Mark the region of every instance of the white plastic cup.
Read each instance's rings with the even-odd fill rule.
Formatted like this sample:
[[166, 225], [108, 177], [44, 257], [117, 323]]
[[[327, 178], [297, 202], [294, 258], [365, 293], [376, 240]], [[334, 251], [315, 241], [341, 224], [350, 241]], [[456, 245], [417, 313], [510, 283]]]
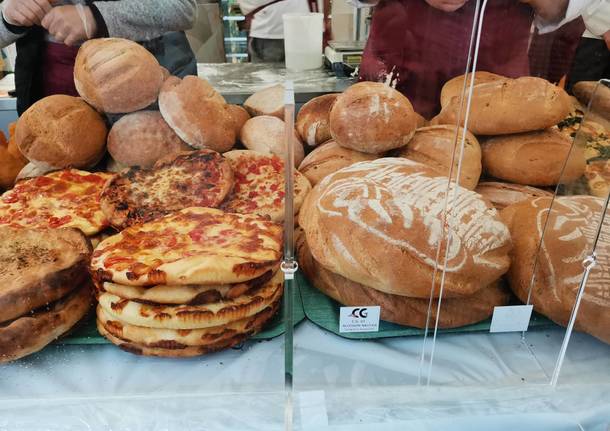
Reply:
[[319, 13], [289, 13], [283, 15], [285, 56], [286, 68], [293, 71], [300, 71], [316, 69], [320, 68], [323, 63], [322, 51], [323, 29], [323, 14]]

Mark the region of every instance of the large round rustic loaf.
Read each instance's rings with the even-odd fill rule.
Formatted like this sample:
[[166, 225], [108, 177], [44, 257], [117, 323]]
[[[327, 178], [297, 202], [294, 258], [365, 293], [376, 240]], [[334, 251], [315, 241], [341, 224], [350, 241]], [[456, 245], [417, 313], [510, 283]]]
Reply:
[[[300, 267], [311, 283], [319, 290], [345, 306], [377, 305], [381, 307], [381, 319], [386, 321], [421, 328], [426, 328], [430, 300], [426, 298], [412, 298], [380, 292], [327, 270], [314, 259], [306, 242], [303, 232], [299, 228], [295, 236], [297, 256]], [[487, 287], [483, 288], [471, 296], [443, 299], [439, 322], [439, 328], [453, 328], [476, 323], [489, 317], [493, 312], [495, 306], [507, 305], [511, 295], [500, 280]], [[432, 305], [430, 325], [434, 325], [437, 315], [438, 301], [434, 300]]]
[[[240, 132], [240, 141], [247, 149], [264, 154], [275, 154], [283, 159], [286, 153], [285, 142], [285, 122], [276, 117], [263, 115], [254, 117], [248, 120], [243, 126]], [[295, 129], [293, 142], [294, 150], [294, 158], [295, 166], [299, 166], [304, 157], [304, 151], [303, 146]]]
[[99, 111], [109, 113], [128, 113], [142, 109], [155, 102], [164, 79], [163, 72], [156, 58], [147, 50], [136, 42], [118, 38], [91, 39], [82, 45], [75, 60], [74, 75], [75, 86], [78, 92], [85, 100]]
[[115, 161], [125, 166], [138, 166], [144, 168], [150, 168], [162, 157], [193, 149], [178, 137], [176, 133], [168, 126], [158, 111], [141, 111], [124, 116], [114, 124], [108, 135], [108, 150]]
[[496, 209], [501, 210], [508, 206], [524, 201], [531, 198], [548, 196], [549, 198], [554, 194], [546, 190], [533, 187], [516, 184], [501, 182], [480, 182], [474, 191], [478, 193], [494, 205]]
[[586, 164], [583, 149], [576, 145], [572, 148], [572, 141], [560, 132], [552, 128], [542, 131], [494, 137], [482, 142], [483, 164], [484, 171], [489, 175], [507, 181], [520, 184], [538, 186], [548, 186], [575, 181], [583, 175]]
[[[518, 79], [496, 80], [474, 86], [468, 129], [476, 135], [499, 135], [525, 132], [544, 129], [554, 126], [566, 117], [570, 113], [572, 105], [569, 97], [565, 91], [543, 79], [534, 77], [523, 77]], [[444, 107], [439, 115], [432, 120], [432, 124], [457, 124], [461, 103], [460, 97], [453, 97], [449, 103]], [[460, 117], [460, 125], [464, 125], [465, 115]]]
[[[587, 196], [572, 196], [553, 199], [549, 197], [538, 198], [507, 207], [501, 214], [509, 225], [514, 245], [511, 255], [512, 263], [508, 276], [511, 288], [522, 301], [530, 300], [536, 310], [561, 325], [567, 325], [584, 272], [583, 262], [592, 251], [595, 234], [604, 208], [604, 200]], [[596, 251], [597, 263], [590, 275], [583, 296], [576, 322], [576, 327], [610, 344], [610, 245], [610, 222], [605, 220]], [[531, 285], [535, 267], [536, 273]]]
[[363, 152], [377, 154], [406, 145], [413, 135], [418, 124], [418, 116], [414, 111], [410, 101], [403, 95], [394, 89], [382, 83], [362, 82], [352, 86], [337, 98], [331, 110], [330, 117], [330, 130], [333, 139], [341, 146]]
[[64, 95], [53, 95], [40, 100], [30, 107], [18, 120], [15, 132], [15, 141], [22, 154], [30, 161], [43, 168], [60, 168], [71, 167], [84, 168], [93, 166], [99, 161], [105, 152], [107, 130], [104, 120], [99, 114], [80, 98]]
[[[460, 75], [447, 81], [444, 85], [441, 91], [440, 101], [443, 108], [448, 105], [454, 97], [461, 97], [464, 86], [464, 80], [466, 77], [466, 92], [471, 81], [472, 73], [469, 73], [465, 75]], [[506, 77], [485, 71], [476, 71], [474, 78], [474, 85], [482, 84], [500, 80], [509, 80]]]
[[339, 94], [327, 94], [312, 99], [303, 105], [299, 111], [296, 122], [296, 128], [302, 139], [308, 146], [313, 147], [322, 144], [331, 139], [330, 126], [330, 111]]
[[459, 185], [468, 189], [473, 190], [478, 183], [482, 171], [481, 150], [479, 143], [474, 135], [460, 127], [459, 128], [459, 136], [455, 125], [440, 125], [417, 129], [415, 134], [406, 146], [400, 149], [397, 155], [425, 164], [432, 168], [441, 176], [448, 176], [453, 162], [453, 170], [451, 176], [454, 180], [457, 176], [461, 151], [461, 138], [465, 134], [464, 150], [461, 167]]
[[164, 83], [159, 95], [159, 108], [162, 116], [167, 123], [181, 139], [191, 146], [198, 149], [209, 149], [219, 152], [225, 152], [230, 150], [236, 142], [235, 126], [230, 109], [221, 96], [204, 80], [194, 76], [188, 76], [181, 80], [176, 77], [170, 77]]
[[376, 155], [364, 153], [339, 146], [335, 141], [328, 141], [328, 142], [316, 148], [304, 158], [298, 169], [310, 182], [314, 186], [324, 178], [329, 175], [343, 168], [351, 165], [357, 162], [374, 160], [379, 157]]
[[275, 85], [256, 92], [246, 99], [243, 105], [244, 107], [252, 117], [264, 115], [269, 116], [273, 116], [283, 120], [284, 118], [284, 87], [281, 85]]
[[446, 270], [444, 293], [447, 297], [470, 295], [495, 281], [509, 268], [510, 234], [492, 206], [475, 193], [455, 185], [451, 187], [450, 197], [457, 186], [457, 203], [446, 222], [451, 226], [446, 263], [443, 256], [448, 242], [443, 223], [444, 206], [449, 180], [422, 164], [404, 158], [385, 158], [368, 162], [356, 163], [325, 178], [310, 192], [299, 214], [299, 225], [303, 227], [314, 258], [329, 270], [364, 285], [386, 293], [423, 298], [430, 297], [438, 246], [442, 251], [435, 282], [437, 295], [442, 271]]

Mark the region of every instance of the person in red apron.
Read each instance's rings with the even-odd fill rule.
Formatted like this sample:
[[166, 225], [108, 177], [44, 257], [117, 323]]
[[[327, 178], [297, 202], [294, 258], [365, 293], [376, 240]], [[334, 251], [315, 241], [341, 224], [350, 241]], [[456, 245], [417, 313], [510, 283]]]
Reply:
[[[460, 0], [381, 0], [374, 11], [370, 35], [360, 68], [360, 79], [375, 81], [391, 80], [399, 91], [406, 95], [420, 114], [429, 119], [440, 111], [440, 92], [445, 81], [465, 73], [476, 5], [476, 1]], [[532, 7], [516, 0], [489, 0], [485, 13], [477, 69], [512, 77], [529, 75], [528, 47], [534, 15]], [[556, 5], [563, 0], [556, 0]]]

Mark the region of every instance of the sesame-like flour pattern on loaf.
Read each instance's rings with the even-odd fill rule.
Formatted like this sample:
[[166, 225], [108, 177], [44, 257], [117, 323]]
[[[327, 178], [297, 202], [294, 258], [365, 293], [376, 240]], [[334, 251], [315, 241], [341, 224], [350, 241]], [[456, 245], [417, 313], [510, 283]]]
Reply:
[[[599, 222], [603, 209], [603, 200], [586, 196], [577, 196], [566, 198], [559, 198], [552, 204], [550, 220], [546, 224], [551, 198], [539, 198], [531, 201], [531, 205], [538, 210], [536, 217], [537, 236], [542, 239], [541, 250], [544, 268], [548, 275], [550, 286], [562, 286], [562, 289], [549, 289], [556, 300], [563, 300], [558, 296], [570, 292], [576, 292], [584, 275], [584, 266], [580, 264], [593, 252], [593, 245]], [[610, 223], [605, 220], [596, 251], [597, 263], [591, 273], [583, 296], [585, 300], [600, 306], [610, 308]], [[548, 229], [544, 233], [545, 223]]]
[[[442, 224], [448, 186], [447, 178], [438, 176], [423, 165], [406, 159], [386, 158], [374, 161], [357, 163], [326, 178], [319, 185], [321, 191], [316, 203], [317, 209], [327, 217], [345, 218], [367, 232], [392, 245], [407, 250], [430, 266], [434, 267], [439, 241], [445, 241]], [[477, 194], [458, 186], [457, 204], [451, 209], [451, 199], [447, 205], [450, 209], [447, 220], [450, 225], [448, 232], [450, 238], [446, 268], [443, 267], [444, 259], [440, 258], [439, 269], [454, 273], [462, 270], [471, 257], [473, 264], [498, 269], [505, 267], [501, 260], [486, 257], [487, 253], [506, 246], [510, 241], [508, 228], [499, 220], [495, 209], [491, 207]], [[403, 233], [410, 230], [416, 231], [423, 240], [414, 242], [412, 235], [409, 239]], [[335, 239], [330, 243], [341, 252], [345, 252], [345, 246]], [[449, 196], [453, 197], [456, 185], [452, 183]], [[352, 260], [348, 254], [347, 259]]]

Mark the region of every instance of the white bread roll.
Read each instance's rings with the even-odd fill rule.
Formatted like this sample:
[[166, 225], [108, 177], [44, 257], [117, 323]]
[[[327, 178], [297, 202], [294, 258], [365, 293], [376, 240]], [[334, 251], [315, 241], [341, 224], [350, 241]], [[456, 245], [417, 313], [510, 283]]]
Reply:
[[[543, 79], [534, 77], [524, 77], [516, 79], [496, 80], [474, 86], [468, 128], [474, 135], [500, 135], [518, 133], [544, 129], [554, 126], [566, 117], [570, 113], [572, 106], [570, 98], [564, 90]], [[456, 96], [443, 108], [439, 115], [432, 120], [430, 124], [456, 124], [461, 103], [460, 97]], [[464, 126], [464, 114], [459, 125]]]
[[80, 98], [64, 95], [54, 95], [42, 99], [30, 107], [18, 120], [15, 132], [15, 141], [21, 153], [31, 162], [43, 169], [52, 168], [64, 168], [68, 167], [83, 168], [91, 167], [97, 163], [105, 153], [107, 130], [105, 122], [101, 115]]
[[[531, 291], [531, 301], [535, 310], [561, 325], [567, 325], [583, 275], [583, 261], [591, 252], [599, 221], [604, 208], [604, 199], [586, 196], [557, 197], [551, 208], [552, 197], [537, 198], [508, 207], [501, 212], [510, 229], [514, 246], [511, 253], [512, 263], [508, 276], [511, 289], [524, 302], [528, 300], [535, 262], [538, 256], [534, 281]], [[577, 317], [576, 329], [586, 332], [610, 344], [610, 276], [608, 272], [610, 265], [610, 225], [607, 216], [596, 248], [597, 264], [590, 274]]]
[[[446, 237], [443, 233], [443, 216], [449, 180], [422, 164], [401, 158], [383, 158], [368, 162], [360, 162], [326, 177], [307, 196], [299, 214], [299, 224], [304, 230], [313, 256], [326, 269], [371, 288], [387, 293], [425, 299], [430, 296], [439, 243], [445, 251]], [[508, 230], [493, 207], [477, 194], [453, 184], [458, 190], [458, 205], [453, 211], [452, 238], [446, 265], [444, 258], [440, 260], [436, 277], [440, 280], [442, 270], [446, 269], [444, 295], [450, 297], [471, 295], [500, 278], [508, 269], [509, 263], [510, 238]], [[439, 295], [440, 283], [436, 283], [435, 295]]]
[[[248, 120], [241, 129], [240, 136], [240, 140], [247, 149], [264, 154], [274, 154], [284, 159], [285, 155], [285, 122], [276, 117], [268, 116], [257, 116]], [[295, 129], [293, 142], [294, 146], [294, 156], [295, 166], [299, 166], [304, 157], [304, 151], [303, 146]]]
[[[440, 125], [417, 129], [415, 134], [406, 146], [400, 149], [397, 156], [407, 158], [425, 164], [432, 168], [441, 176], [448, 176], [453, 159], [453, 168], [452, 179], [457, 177], [459, 161], [461, 150], [461, 140], [465, 130], [459, 126], [459, 137], [455, 125]], [[473, 190], [478, 183], [482, 169], [482, 161], [481, 148], [475, 136], [466, 131], [459, 185], [468, 189]]]
[[[467, 75], [460, 75], [451, 79], [445, 83], [441, 91], [440, 101], [443, 108], [449, 104], [453, 97], [460, 97], [464, 88], [464, 79], [467, 78], [466, 89], [467, 92], [471, 81], [472, 73], [468, 73]], [[510, 78], [484, 71], [477, 71], [475, 74], [474, 85], [482, 84], [500, 80], [507, 80]]]
[[417, 126], [418, 117], [408, 99], [398, 91], [382, 83], [362, 82], [352, 86], [339, 96], [332, 107], [330, 117], [330, 125], [332, 138], [340, 145], [346, 148], [373, 154], [377, 154], [406, 145], [413, 135]]
[[304, 158], [298, 169], [310, 182], [313, 187], [327, 176], [355, 163], [363, 161], [372, 161], [379, 156], [360, 152], [341, 147], [334, 141], [329, 141], [316, 148]]
[[87, 102], [101, 112], [117, 114], [133, 112], [144, 108], [155, 102], [164, 79], [164, 74], [156, 58], [147, 50], [139, 44], [125, 39], [113, 38], [88, 40], [80, 48], [75, 61], [74, 74], [74, 80], [77, 91]]
[[508, 206], [533, 198], [540, 197], [552, 197], [554, 194], [548, 191], [533, 187], [516, 184], [501, 182], [480, 182], [474, 191], [481, 195], [490, 202], [496, 209], [501, 210]]
[[124, 116], [114, 124], [109, 133], [107, 141], [109, 153], [115, 161], [125, 166], [138, 166], [144, 168], [151, 168], [161, 157], [193, 149], [183, 142], [164, 120], [159, 111], [141, 111]]
[[159, 109], [165, 121], [184, 142], [197, 149], [209, 149], [219, 152], [229, 151], [235, 143], [236, 139], [235, 128], [230, 109], [223, 99], [210, 85], [207, 81], [194, 76], [188, 76], [181, 80], [176, 77], [170, 77], [164, 83], [159, 95]]
[[[484, 171], [489, 175], [505, 181], [526, 185], [541, 186], [549, 186], [558, 184], [560, 180], [565, 184], [574, 181], [583, 175], [586, 166], [583, 149], [576, 145], [571, 152], [572, 141], [556, 129], [548, 129], [543, 131], [495, 137], [486, 140], [482, 144]], [[561, 174], [567, 159], [568, 161], [567, 167]]]
[[339, 94], [327, 94], [312, 99], [302, 106], [297, 116], [296, 123], [296, 128], [303, 142], [311, 148], [324, 143], [331, 139], [330, 128], [330, 111]]
[[265, 115], [268, 116], [274, 116], [284, 121], [284, 87], [279, 84], [259, 91], [247, 98], [243, 105], [244, 107], [252, 117]]

